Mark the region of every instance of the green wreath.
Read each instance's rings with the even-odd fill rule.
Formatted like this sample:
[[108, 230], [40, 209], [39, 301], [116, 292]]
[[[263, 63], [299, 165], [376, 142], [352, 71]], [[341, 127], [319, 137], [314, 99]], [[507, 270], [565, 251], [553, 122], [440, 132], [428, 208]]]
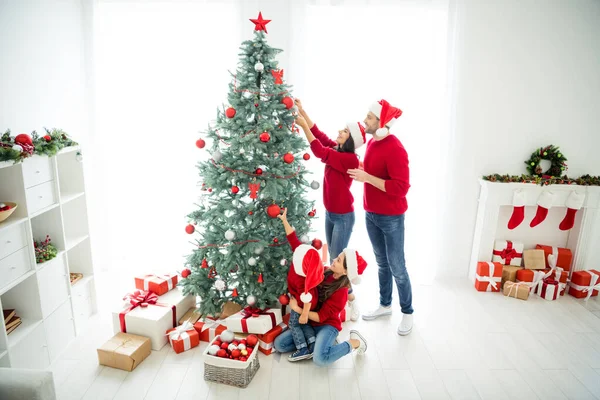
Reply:
[[[559, 177], [563, 175], [567, 169], [567, 164], [565, 163], [567, 159], [560, 151], [558, 146], [550, 145], [535, 151], [531, 156], [529, 160], [525, 161], [529, 174], [535, 176], [544, 176]], [[540, 165], [541, 160], [549, 160], [551, 164], [550, 168], [544, 172]]]

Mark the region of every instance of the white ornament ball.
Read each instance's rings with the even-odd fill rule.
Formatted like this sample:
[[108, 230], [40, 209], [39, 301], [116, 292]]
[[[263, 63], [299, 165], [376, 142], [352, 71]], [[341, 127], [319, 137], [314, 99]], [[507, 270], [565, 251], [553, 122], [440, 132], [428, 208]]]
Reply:
[[225, 238], [230, 241], [234, 240], [235, 238], [235, 232], [231, 230], [227, 230], [225, 234]]
[[220, 349], [220, 347], [216, 345], [211, 345], [208, 349], [208, 353], [211, 355], [215, 356], [217, 354]]
[[287, 260], [285, 259], [281, 259], [280, 264], [282, 266], [288, 265], [287, 264]]
[[231, 352], [237, 349], [239, 347], [232, 343], [228, 346], [228, 350]]
[[312, 189], [316, 190], [319, 189], [320, 185], [319, 182], [315, 181], [312, 181], [310, 185]]
[[17, 152], [21, 152], [23, 151], [23, 147], [20, 145], [16, 144], [12, 146], [12, 150], [19, 151]]
[[263, 72], [264, 70], [264, 65], [262, 63], [258, 62], [259, 63], [256, 63], [254, 67], [255, 69], [255, 71], [259, 72]]
[[234, 340], [235, 335], [233, 331], [227, 330], [226, 330], [222, 332], [220, 336], [220, 340], [223, 342], [228, 342], [228, 343]]
[[252, 305], [256, 304], [256, 300], [255, 296], [251, 295], [247, 297], [247, 304], [251, 306], [254, 306]]
[[241, 351], [241, 350], [245, 350], [246, 349], [246, 345], [245, 345], [242, 343], [238, 345], [237, 348], [237, 349]]
[[256, 248], [254, 252], [256, 253], [254, 254], [258, 254], [257, 255], [262, 253], [264, 251], [264, 247], [260, 246], [261, 247]]
[[308, 235], [302, 235], [300, 239], [302, 243], [306, 243], [305, 244], [309, 243], [310, 239], [309, 239]]
[[2, 208], [6, 207], [6, 204], [5, 203], [1, 203], [0, 201], [0, 208]]
[[219, 291], [224, 291], [226, 289], [226, 285], [224, 281], [220, 279], [218, 279], [215, 283], [215, 288]]
[[252, 257], [248, 260], [248, 264], [251, 266], [255, 266], [257, 262], [257, 260], [253, 257]]
[[216, 162], [220, 162], [222, 158], [222, 153], [218, 150], [216, 150], [213, 154], [213, 158], [215, 161]]
[[242, 147], [239, 152], [240, 154], [244, 154], [245, 152], [245, 151]]

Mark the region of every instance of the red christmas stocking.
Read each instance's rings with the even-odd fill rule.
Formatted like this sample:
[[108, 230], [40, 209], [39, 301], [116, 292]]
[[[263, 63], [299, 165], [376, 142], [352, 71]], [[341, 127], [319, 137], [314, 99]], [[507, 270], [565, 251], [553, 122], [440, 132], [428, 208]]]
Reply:
[[517, 227], [523, 222], [524, 218], [525, 199], [525, 195], [522, 190], [516, 190], [513, 195], [513, 212], [511, 217], [508, 223], [508, 228], [511, 230]]
[[567, 199], [566, 204], [567, 208], [567, 212], [562, 222], [560, 223], [559, 228], [564, 231], [572, 229], [574, 225], [575, 217], [577, 212], [583, 205], [585, 197], [585, 194], [581, 194], [576, 192], [572, 192]]
[[546, 218], [548, 213], [549, 208], [551, 208], [555, 195], [551, 192], [545, 191], [540, 196], [537, 203], [538, 207], [536, 213], [536, 215], [529, 225], [533, 228], [543, 222]]

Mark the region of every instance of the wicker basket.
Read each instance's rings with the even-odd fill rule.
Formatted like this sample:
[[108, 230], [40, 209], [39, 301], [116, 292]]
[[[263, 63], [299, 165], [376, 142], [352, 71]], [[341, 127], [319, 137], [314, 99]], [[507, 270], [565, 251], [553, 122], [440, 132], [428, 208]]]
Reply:
[[218, 337], [216, 337], [204, 351], [204, 379], [208, 381], [225, 384], [241, 388], [247, 387], [254, 377], [260, 366], [258, 355], [258, 346], [251, 354], [247, 361], [241, 361], [217, 357], [208, 354], [208, 349]]

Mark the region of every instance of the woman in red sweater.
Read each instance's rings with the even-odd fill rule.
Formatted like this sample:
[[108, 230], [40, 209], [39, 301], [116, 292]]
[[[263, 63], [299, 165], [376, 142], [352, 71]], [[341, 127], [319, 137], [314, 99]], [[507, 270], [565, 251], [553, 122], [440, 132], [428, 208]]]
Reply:
[[[359, 168], [359, 161], [355, 151], [364, 144], [366, 139], [364, 127], [358, 122], [349, 122], [343, 129], [339, 131], [336, 140], [332, 140], [318, 128], [305, 111], [300, 100], [294, 99], [300, 113], [295, 122], [302, 127], [314, 155], [322, 161], [325, 165], [323, 189], [323, 199], [326, 212], [325, 230], [330, 259], [333, 260], [340, 255], [348, 245], [355, 221], [354, 208], [354, 199], [350, 189], [353, 179], [346, 173], [350, 169]], [[350, 286], [349, 297], [351, 309], [350, 318], [354, 321], [358, 320], [359, 312], [354, 295]]]

